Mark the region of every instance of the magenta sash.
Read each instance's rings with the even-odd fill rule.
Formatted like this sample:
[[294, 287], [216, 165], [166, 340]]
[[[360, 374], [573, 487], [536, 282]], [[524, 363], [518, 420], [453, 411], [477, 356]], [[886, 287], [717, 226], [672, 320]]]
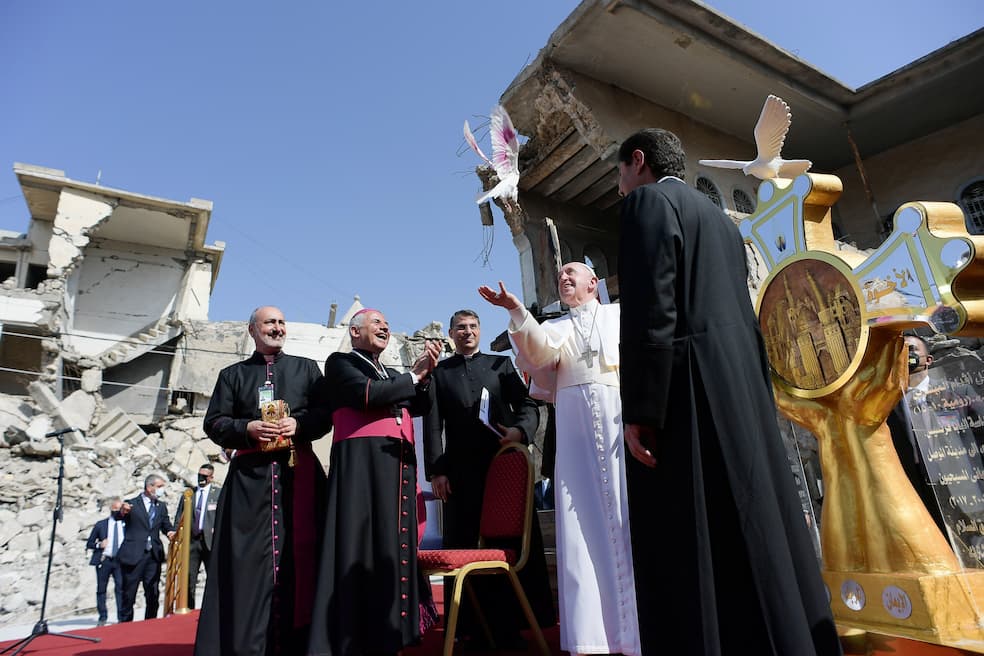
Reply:
[[412, 419], [406, 407], [401, 409], [401, 423], [398, 423], [388, 410], [384, 409], [362, 411], [350, 408], [344, 407], [335, 410], [333, 414], [334, 431], [333, 436], [333, 443], [352, 438], [363, 437], [389, 437], [407, 440], [410, 444], [414, 444], [414, 432]]
[[[396, 419], [386, 409], [363, 411], [344, 407], [336, 409], [333, 413], [333, 444], [348, 439], [363, 437], [388, 437], [405, 440], [414, 445], [414, 435], [413, 420], [406, 408], [401, 409], [401, 423], [397, 423]], [[424, 534], [426, 527], [426, 509], [419, 483], [416, 487], [416, 496], [418, 535], [418, 545]]]

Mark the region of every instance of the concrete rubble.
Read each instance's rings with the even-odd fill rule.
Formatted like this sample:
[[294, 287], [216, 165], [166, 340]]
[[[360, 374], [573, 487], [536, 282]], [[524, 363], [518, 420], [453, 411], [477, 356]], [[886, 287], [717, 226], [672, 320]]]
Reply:
[[[65, 434], [65, 476], [63, 486], [63, 519], [57, 526], [47, 612], [47, 618], [94, 609], [95, 576], [84, 544], [94, 523], [106, 515], [105, 497], [117, 495], [127, 498], [138, 495], [144, 476], [158, 471], [169, 480], [167, 503], [172, 519], [178, 498], [185, 487], [193, 485], [199, 464], [213, 461], [218, 481], [224, 479], [227, 466], [218, 461], [218, 447], [204, 436], [201, 416], [167, 417], [160, 422], [158, 432], [148, 434], [119, 412], [107, 412], [85, 439], [76, 433]], [[0, 552], [0, 620], [5, 624], [28, 624], [38, 619], [57, 488], [59, 446], [57, 438], [44, 438], [60, 420], [51, 418], [34, 398], [0, 395]], [[53, 414], [71, 416], [80, 408], [89, 416], [95, 403], [90, 394], [87, 402], [76, 402], [70, 397], [55, 407]], [[77, 413], [71, 421], [88, 426]]]
[[[213, 463], [217, 482], [223, 482], [227, 469], [220, 447], [205, 437], [202, 422], [217, 375], [222, 368], [249, 356], [253, 348], [245, 321], [209, 322], [208, 306], [224, 250], [224, 242], [204, 243], [213, 204], [200, 198], [181, 203], [66, 178], [63, 171], [23, 164], [14, 165], [30, 216], [27, 232], [0, 230], [0, 591], [0, 625], [33, 624], [39, 617], [57, 487], [60, 455], [64, 452], [63, 518], [57, 525], [46, 618], [95, 612], [95, 573], [84, 545], [94, 523], [108, 514], [108, 497], [137, 497], [147, 474], [159, 473], [169, 481], [167, 503], [172, 520], [183, 489], [195, 485], [200, 464]], [[286, 352], [323, 363], [330, 353], [349, 349], [348, 322], [362, 306], [358, 296], [337, 323], [333, 307], [328, 326], [291, 322]], [[381, 358], [386, 365], [406, 370], [424, 349], [425, 339], [444, 338], [440, 323], [433, 323], [411, 336], [395, 334]], [[316, 454], [326, 465], [331, 441], [315, 442]], [[136, 616], [141, 616], [143, 602], [138, 598]], [[76, 428], [55, 438], [54, 432]]]
[[[178, 500], [186, 486], [194, 486], [199, 466], [209, 461], [216, 467], [216, 481], [224, 481], [228, 466], [220, 457], [220, 447], [207, 438], [202, 427], [204, 404], [195, 413], [191, 407], [175, 408], [155, 424], [140, 426], [125, 412], [104, 402], [96, 385], [87, 385], [59, 400], [46, 385], [36, 381], [28, 385], [29, 396], [0, 395], [0, 589], [0, 624], [30, 624], [38, 619], [55, 502], [59, 459], [59, 439], [46, 434], [69, 426], [84, 430], [65, 434], [65, 477], [63, 485], [63, 519], [57, 526], [47, 612], [48, 619], [83, 612], [95, 612], [95, 573], [84, 545], [93, 524], [107, 515], [106, 497], [132, 498], [140, 493], [144, 476], [158, 472], [169, 480], [167, 502], [172, 521]], [[234, 345], [221, 363], [208, 360], [194, 366], [185, 360], [186, 375], [212, 384], [219, 367], [243, 358], [245, 322], [223, 322], [210, 332], [218, 344]], [[424, 339], [443, 338], [441, 324], [434, 322], [410, 337], [396, 334], [383, 358], [392, 366], [405, 367], [423, 351]], [[296, 324], [299, 342], [296, 349], [305, 350], [304, 334], [338, 333], [336, 340], [329, 340], [332, 350], [344, 347], [345, 326], [329, 329], [308, 324]], [[316, 444], [322, 461], [327, 460], [327, 439]], [[142, 616], [142, 591], [138, 596], [136, 617]], [[195, 328], [201, 336], [209, 327], [201, 323]], [[110, 592], [110, 617], [115, 612]]]

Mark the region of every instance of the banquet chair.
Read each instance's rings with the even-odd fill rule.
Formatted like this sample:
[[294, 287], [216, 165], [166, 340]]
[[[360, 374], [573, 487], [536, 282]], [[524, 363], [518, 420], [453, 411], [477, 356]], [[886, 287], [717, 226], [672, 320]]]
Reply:
[[[481, 575], [504, 575], [509, 579], [539, 648], [545, 656], [549, 656], [550, 652], [532, 609], [516, 574], [527, 564], [531, 540], [531, 524], [533, 520], [533, 489], [534, 467], [527, 447], [515, 442], [504, 446], [496, 453], [488, 470], [481, 512], [479, 546], [473, 549], [448, 549], [422, 550], [418, 552], [419, 567], [427, 576], [436, 575], [454, 577], [454, 590], [450, 607], [445, 609], [447, 616], [443, 655], [451, 656], [455, 641], [455, 634], [463, 590], [468, 576]], [[487, 540], [519, 539], [519, 550], [486, 547]], [[475, 596], [470, 594], [487, 635], [488, 630]]]

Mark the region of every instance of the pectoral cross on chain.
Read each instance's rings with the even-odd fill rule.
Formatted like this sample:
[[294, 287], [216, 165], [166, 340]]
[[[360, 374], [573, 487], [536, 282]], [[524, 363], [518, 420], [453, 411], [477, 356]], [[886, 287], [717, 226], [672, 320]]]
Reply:
[[588, 368], [593, 368], [594, 361], [594, 357], [598, 355], [598, 351], [589, 348], [584, 351], [578, 359], [579, 360], [584, 362]]

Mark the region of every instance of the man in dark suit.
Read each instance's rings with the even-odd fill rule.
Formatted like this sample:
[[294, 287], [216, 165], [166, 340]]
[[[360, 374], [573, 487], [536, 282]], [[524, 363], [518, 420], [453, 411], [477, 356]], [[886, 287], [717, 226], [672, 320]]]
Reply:
[[109, 499], [110, 516], [95, 523], [85, 546], [93, 551], [90, 564], [96, 567], [97, 585], [96, 599], [98, 614], [98, 625], [103, 626], [107, 622], [108, 612], [106, 599], [108, 582], [111, 577], [114, 582], [114, 590], [117, 615], [117, 622], [121, 621], [123, 605], [122, 600], [122, 574], [117, 556], [124, 539], [124, 524], [121, 513], [122, 501], [119, 497]]
[[[198, 487], [193, 498], [193, 506], [194, 511], [190, 541], [188, 580], [188, 598], [189, 608], [194, 609], [198, 575], [200, 567], [204, 565], [207, 573], [209, 557], [211, 553], [216, 512], [220, 490], [219, 486], [213, 484], [214, 466], [205, 462], [198, 471]], [[175, 527], [181, 524], [184, 507], [183, 495], [176, 510]]]
[[[457, 354], [438, 363], [432, 374], [430, 408], [424, 420], [425, 471], [436, 497], [443, 501], [443, 547], [448, 548], [476, 548], [478, 544], [482, 504], [487, 473], [492, 460], [501, 445], [511, 441], [530, 443], [538, 426], [538, 409], [508, 356], [483, 354], [480, 350], [481, 325], [478, 315], [472, 310], [462, 309], [451, 316], [449, 333]], [[507, 581], [489, 577], [472, 583], [498, 648], [518, 645], [522, 615]], [[520, 579], [542, 626], [551, 626], [555, 621], [539, 523], [534, 521], [530, 563], [520, 572]], [[470, 646], [477, 648], [482, 641], [469, 604], [464, 604], [459, 625], [459, 635], [471, 635]], [[444, 587], [446, 607], [450, 607], [453, 588], [448, 577]], [[483, 390], [488, 399], [487, 416], [480, 418]]]
[[173, 528], [163, 499], [166, 480], [158, 474], [152, 474], [146, 477], [143, 493], [123, 503], [121, 509], [126, 527], [124, 540], [119, 552], [119, 559], [123, 574], [123, 610], [120, 622], [133, 621], [133, 608], [138, 586], [142, 583], [146, 602], [145, 620], [156, 618], [159, 605], [159, 585], [162, 563], [165, 554], [160, 534], [173, 535]]
[[745, 249], [737, 227], [713, 202], [683, 182], [686, 157], [679, 139], [667, 130], [645, 129], [626, 138], [618, 153], [619, 189], [622, 194], [619, 255], [621, 397], [625, 444], [633, 456], [625, 461], [642, 653], [806, 655], [841, 653], [827, 597], [778, 428], [764, 343], [748, 293]]

